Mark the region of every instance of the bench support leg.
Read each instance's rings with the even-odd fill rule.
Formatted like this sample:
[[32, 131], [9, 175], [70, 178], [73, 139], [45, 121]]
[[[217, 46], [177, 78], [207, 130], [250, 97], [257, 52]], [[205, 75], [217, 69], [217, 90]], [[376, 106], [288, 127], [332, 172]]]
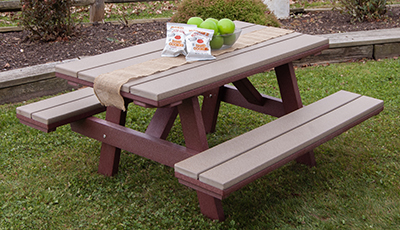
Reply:
[[299, 163], [304, 164], [310, 167], [312, 167], [316, 166], [316, 162], [314, 154], [314, 151], [310, 151], [305, 154], [297, 158], [296, 157], [296, 162]]
[[197, 194], [200, 207], [202, 213], [209, 218], [215, 220], [223, 221], [226, 219], [225, 218], [222, 205], [222, 201], [214, 197], [208, 195], [197, 190]]
[[[121, 149], [110, 145], [103, 142], [101, 147], [99, 164], [98, 169], [98, 173], [108, 176], [112, 176], [117, 174], [120, 158]], [[126, 117], [126, 110], [125, 112], [121, 110], [114, 107], [107, 107], [106, 114], [106, 120], [120, 125], [125, 125]], [[126, 99], [125, 106], [127, 106], [129, 102]]]

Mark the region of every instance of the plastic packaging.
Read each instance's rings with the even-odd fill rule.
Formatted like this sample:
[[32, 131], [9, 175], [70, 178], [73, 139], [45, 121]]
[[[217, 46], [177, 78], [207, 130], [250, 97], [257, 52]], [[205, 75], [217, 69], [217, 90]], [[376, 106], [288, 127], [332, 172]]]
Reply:
[[165, 46], [162, 52], [161, 56], [164, 57], [175, 57], [180, 55], [181, 54], [186, 56], [187, 55], [186, 50], [186, 44], [185, 37], [186, 39], [186, 34], [189, 33], [189, 29], [194, 29], [198, 26], [194, 25], [190, 25], [178, 23], [167, 23], [167, 34]]
[[214, 32], [213, 30], [212, 30], [200, 28], [195, 28], [197, 29], [191, 29], [187, 35], [186, 36], [186, 44], [187, 50], [186, 61], [212, 60], [216, 58], [211, 54], [210, 40], [211, 42]]

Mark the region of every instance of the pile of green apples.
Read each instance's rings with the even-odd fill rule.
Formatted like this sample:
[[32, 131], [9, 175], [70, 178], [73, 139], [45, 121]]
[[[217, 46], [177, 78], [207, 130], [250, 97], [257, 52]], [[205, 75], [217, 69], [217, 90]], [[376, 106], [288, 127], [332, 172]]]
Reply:
[[187, 24], [195, 25], [199, 28], [214, 30], [214, 33], [213, 38], [210, 43], [211, 49], [219, 49], [224, 45], [231, 46], [236, 40], [236, 36], [234, 33], [235, 29], [235, 25], [233, 21], [227, 18], [224, 18], [219, 20], [212, 18], [208, 18], [205, 20], [199, 17], [190, 17], [192, 18], [188, 19]]

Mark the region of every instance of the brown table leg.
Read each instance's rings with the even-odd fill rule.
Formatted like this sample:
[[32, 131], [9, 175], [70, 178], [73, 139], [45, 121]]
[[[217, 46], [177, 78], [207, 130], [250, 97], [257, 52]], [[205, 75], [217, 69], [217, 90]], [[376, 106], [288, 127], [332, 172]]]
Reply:
[[288, 63], [274, 68], [275, 70], [280, 90], [281, 97], [284, 107], [286, 113], [289, 113], [302, 107], [302, 103], [298, 86], [297, 81], [292, 63]]
[[200, 106], [197, 97], [193, 97], [188, 99], [183, 100], [182, 104], [178, 105], [178, 110], [181, 121], [182, 129], [185, 140], [186, 147], [193, 150], [200, 152], [208, 149], [208, 144], [202, 115], [200, 110]]
[[153, 116], [151, 121], [147, 128], [145, 133], [154, 137], [157, 137], [161, 139], [166, 139], [171, 129], [178, 114], [178, 111], [176, 107], [173, 107], [169, 108], [158, 108]]
[[220, 88], [216, 88], [216, 89], [211, 90], [203, 94], [204, 97], [202, 107], [202, 115], [204, 122], [205, 129], [206, 133], [211, 133], [215, 132], [216, 124], [220, 106], [221, 101]]
[[[274, 68], [275, 70], [280, 90], [280, 92], [285, 112], [289, 113], [302, 107], [303, 107], [297, 82], [294, 69], [292, 63], [288, 63]], [[316, 164], [313, 150], [297, 158], [296, 161], [299, 163], [305, 164], [309, 166], [315, 166]]]
[[284, 115], [285, 113], [280, 99], [270, 97], [270, 96], [260, 94], [257, 90], [247, 78], [245, 78], [232, 83], [236, 86], [232, 87], [228, 85], [208, 91], [203, 94], [204, 98], [202, 108], [202, 116], [203, 116], [206, 133], [210, 133], [215, 132], [216, 124], [221, 101], [262, 113], [278, 117]]
[[[112, 176], [117, 174], [120, 158], [121, 149], [110, 145], [103, 142], [101, 148], [99, 164], [98, 169], [98, 173], [108, 176]], [[123, 126], [125, 125], [126, 117], [127, 113], [115, 107], [107, 107], [106, 114], [106, 120]], [[130, 101], [125, 100], [126, 108]]]

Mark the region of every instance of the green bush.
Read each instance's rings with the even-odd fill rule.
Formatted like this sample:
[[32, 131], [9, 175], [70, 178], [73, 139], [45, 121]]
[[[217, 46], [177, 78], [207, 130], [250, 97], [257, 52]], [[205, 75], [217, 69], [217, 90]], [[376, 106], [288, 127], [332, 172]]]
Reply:
[[210, 17], [218, 19], [227, 18], [234, 20], [238, 20], [263, 25], [279, 27], [280, 23], [272, 13], [271, 14], [266, 5], [260, 0], [183, 0], [178, 7], [177, 11], [172, 17], [171, 21], [184, 23], [191, 17], [196, 16], [205, 19]]
[[25, 30], [31, 31], [31, 37], [33, 38], [47, 41], [65, 38], [72, 35], [75, 31], [75, 26], [74, 22], [72, 18], [70, 9], [72, 0], [21, 0], [22, 10], [22, 16], [21, 23]]
[[375, 20], [381, 18], [386, 12], [386, 0], [340, 0], [340, 2], [343, 6], [344, 8], [344, 12], [351, 15], [353, 21], [358, 20], [358, 21]]

